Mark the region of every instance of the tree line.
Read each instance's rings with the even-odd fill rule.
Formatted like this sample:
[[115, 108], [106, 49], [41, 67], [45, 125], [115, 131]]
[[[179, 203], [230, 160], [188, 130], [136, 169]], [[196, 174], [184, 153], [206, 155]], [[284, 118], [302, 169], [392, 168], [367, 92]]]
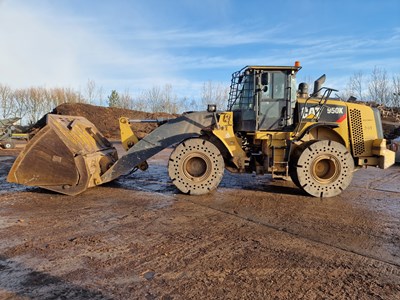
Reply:
[[63, 103], [75, 103], [86, 102], [86, 101], [81, 94], [70, 88], [55, 88], [33, 87], [22, 89], [11, 89], [9, 86], [0, 84], [0, 119], [15, 117], [18, 117], [25, 120], [27, 124], [33, 124], [43, 116], [57, 106]]
[[154, 86], [146, 90], [135, 96], [131, 95], [128, 90], [122, 93], [112, 90], [110, 95], [107, 98], [109, 107], [117, 107], [155, 113], [158, 112], [165, 112], [173, 114], [181, 113], [186, 111], [203, 110], [207, 109], [207, 104], [216, 104], [219, 109], [222, 110], [226, 109], [229, 90], [224, 84], [210, 81], [203, 83], [200, 92], [200, 98], [198, 99], [186, 97], [179, 97], [174, 90], [172, 85], [168, 84], [161, 86]]
[[[371, 102], [388, 107], [400, 107], [400, 74], [395, 74], [390, 76], [384, 68], [374, 67], [374, 69], [368, 74], [362, 71], [356, 71], [349, 77], [345, 83], [344, 87], [335, 96], [345, 101], [357, 100], [365, 102]], [[314, 84], [312, 79], [309, 77], [302, 78], [311, 88], [310, 93]]]
[[[57, 106], [64, 103], [84, 103], [149, 112], [164, 112], [176, 114], [186, 111], [205, 110], [207, 104], [216, 104], [218, 109], [222, 110], [226, 109], [229, 88], [226, 84], [209, 81], [202, 84], [198, 99], [178, 95], [170, 84], [162, 86], [154, 86], [133, 96], [128, 89], [122, 92], [113, 89], [108, 96], [103, 97], [103, 87], [98, 87], [94, 81], [89, 79], [84, 89], [79, 91], [71, 88], [57, 88], [35, 87], [20, 89], [13, 89], [7, 85], [0, 84], [0, 119], [18, 117], [24, 120], [23, 124], [30, 125], [36, 123], [42, 116], [51, 111]], [[356, 72], [350, 76], [344, 88], [337, 96], [344, 100], [355, 99], [372, 102], [389, 107], [400, 107], [400, 75], [389, 76], [385, 69], [375, 67], [370, 74], [366, 74], [361, 71]], [[312, 86], [310, 78], [308, 78], [309, 85]]]
[[349, 99], [350, 97], [354, 97], [360, 100], [372, 102], [389, 107], [400, 107], [400, 74], [395, 74], [390, 76], [384, 68], [375, 67], [370, 74], [366, 74], [361, 71], [356, 72], [351, 76], [349, 78], [346, 86], [343, 92], [340, 96], [344, 99]]
[[58, 88], [32, 87], [20, 89], [12, 89], [9, 85], [0, 84], [0, 119], [15, 117], [21, 118], [24, 124], [29, 125], [35, 124], [42, 116], [51, 111], [60, 104], [67, 103], [82, 103], [121, 108], [149, 112], [165, 112], [173, 114], [177, 114], [186, 111], [201, 110], [205, 110], [207, 104], [211, 103], [216, 104], [219, 109], [226, 109], [227, 102], [228, 88], [221, 83], [216, 83], [211, 81], [203, 83], [200, 93], [200, 98], [196, 99], [187, 97], [179, 97], [170, 84], [162, 86], [154, 86], [141, 92], [134, 96], [127, 90], [120, 92], [114, 90], [104, 99], [102, 87], [98, 88], [93, 80], [89, 80], [82, 92], [71, 88]]

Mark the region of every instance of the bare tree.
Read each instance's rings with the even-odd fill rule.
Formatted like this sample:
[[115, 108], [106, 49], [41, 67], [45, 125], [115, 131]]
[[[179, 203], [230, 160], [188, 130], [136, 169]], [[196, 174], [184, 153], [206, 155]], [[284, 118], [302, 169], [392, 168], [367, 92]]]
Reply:
[[41, 117], [43, 115], [49, 111], [48, 104], [46, 100], [46, 89], [39, 87], [32, 87], [27, 89], [23, 95], [26, 106], [26, 113], [27, 119], [29, 124], [33, 124], [37, 122]]
[[350, 99], [352, 97], [357, 98], [355, 99], [361, 100], [365, 98], [364, 93], [363, 86], [364, 88], [364, 80], [362, 71], [358, 71], [360, 72], [356, 72], [349, 78], [347, 83], [344, 89], [340, 91], [338, 95], [341, 99], [346, 100]]
[[26, 98], [28, 97], [26, 89], [18, 89], [14, 91], [13, 96], [13, 102], [14, 106], [13, 109], [13, 114], [17, 117], [22, 118], [20, 119], [24, 118], [27, 113], [27, 102]]
[[98, 92], [96, 90], [96, 83], [92, 80], [88, 79], [87, 84], [86, 82], [85, 93], [86, 99], [89, 104], [93, 104], [98, 96]]
[[351, 86], [350, 79], [349, 77], [349, 81], [346, 85], [345, 88], [340, 90], [337, 95], [339, 98], [345, 101], [349, 100], [354, 94], [351, 89]]
[[400, 108], [400, 76], [399, 74], [395, 74], [392, 79], [392, 104], [395, 108], [396, 107]]
[[126, 109], [132, 109], [133, 105], [132, 97], [129, 92], [129, 89], [126, 89], [123, 94], [120, 94], [119, 103], [119, 107]]
[[54, 107], [64, 103], [85, 103], [85, 99], [83, 97], [80, 92], [78, 92], [71, 88], [53, 88], [48, 91], [49, 98], [51, 99], [52, 105]]
[[201, 101], [204, 111], [207, 107], [207, 104], [216, 104], [218, 109], [221, 110], [225, 110], [227, 106], [227, 101], [229, 92], [229, 88], [221, 83], [215, 83], [211, 81], [210, 81], [203, 83], [203, 84], [201, 92]]
[[169, 113], [174, 114], [178, 113], [179, 107], [178, 109], [177, 96], [173, 91], [172, 85], [168, 84], [167, 83], [162, 91], [161, 100], [162, 98], [161, 108], [162, 106], [162, 111], [168, 112]]
[[64, 91], [67, 104], [68, 103], [86, 103], [86, 102], [81, 93], [77, 91], [76, 91], [72, 88], [64, 88]]
[[375, 66], [371, 74], [370, 81], [368, 87], [369, 95], [372, 101], [373, 101], [379, 104], [390, 105], [389, 100], [390, 102], [390, 88], [386, 70], [379, 68]]
[[162, 111], [161, 106], [161, 98], [162, 100], [161, 92], [161, 88], [158, 86], [153, 86], [153, 87], [143, 92], [142, 93], [141, 97], [146, 105], [150, 111], [151, 112], [155, 112]]
[[97, 96], [98, 94], [99, 101], [99, 105], [102, 106], [103, 106], [104, 102], [105, 104], [104, 93], [103, 88], [101, 85], [98, 89]]
[[180, 113], [185, 112], [198, 110], [198, 103], [194, 98], [190, 99], [187, 97], [182, 97], [178, 102], [179, 107], [179, 111]]
[[159, 86], [154, 86], [150, 89], [143, 92], [139, 98], [145, 103], [150, 112], [161, 112], [174, 113], [178, 113], [179, 110], [178, 99], [177, 95], [175, 94], [171, 85], [167, 84], [162, 88]]
[[13, 116], [13, 92], [11, 88], [9, 86], [0, 84], [0, 101], [1, 117], [4, 118], [8, 118]]
[[139, 111], [144, 111], [142, 112], [149, 111], [148, 105], [145, 100], [144, 93], [142, 93], [142, 94], [136, 97], [133, 97], [131, 100], [131, 109]]
[[350, 77], [350, 90], [353, 96], [360, 100], [364, 99], [364, 76], [362, 71], [359, 71], [355, 73]]
[[64, 91], [62, 88], [51, 88], [48, 92], [48, 96], [50, 100], [51, 105], [55, 107], [61, 104], [66, 102]]

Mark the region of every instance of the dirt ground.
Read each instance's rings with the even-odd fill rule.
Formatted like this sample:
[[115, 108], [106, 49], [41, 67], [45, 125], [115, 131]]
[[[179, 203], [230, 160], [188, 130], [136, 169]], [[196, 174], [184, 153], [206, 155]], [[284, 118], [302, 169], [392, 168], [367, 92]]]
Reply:
[[371, 168], [357, 172], [350, 187], [339, 196], [327, 199], [312, 198], [302, 194], [291, 182], [273, 181], [270, 176], [233, 175], [226, 172], [218, 191], [205, 196], [189, 196], [178, 193], [168, 178], [166, 165], [170, 149], [166, 150], [151, 159], [149, 170], [137, 172], [106, 185], [90, 189], [81, 195], [73, 197], [56, 194], [37, 188], [27, 187], [6, 183], [5, 178], [18, 150], [1, 150], [0, 158], [0, 299], [400, 299], [400, 165], [394, 166], [387, 170]]

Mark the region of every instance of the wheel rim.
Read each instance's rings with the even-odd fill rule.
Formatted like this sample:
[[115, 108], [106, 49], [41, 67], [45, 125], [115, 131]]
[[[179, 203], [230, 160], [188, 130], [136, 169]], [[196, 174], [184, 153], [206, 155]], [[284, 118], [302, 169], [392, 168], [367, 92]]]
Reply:
[[200, 153], [194, 153], [185, 158], [185, 159], [183, 163], [183, 171], [186, 177], [194, 181], [201, 181], [208, 177], [210, 175], [211, 169], [211, 162], [208, 157], [205, 156]]
[[312, 163], [311, 170], [311, 174], [313, 178], [317, 181], [322, 184], [326, 184], [334, 182], [338, 178], [340, 174], [340, 163], [337, 158], [331, 155], [324, 155], [319, 157]]

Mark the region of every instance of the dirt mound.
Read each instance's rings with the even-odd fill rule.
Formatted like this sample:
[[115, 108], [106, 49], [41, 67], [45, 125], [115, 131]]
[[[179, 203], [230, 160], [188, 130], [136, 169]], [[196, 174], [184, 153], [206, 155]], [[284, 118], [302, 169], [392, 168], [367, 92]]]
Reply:
[[[177, 116], [166, 113], [149, 113], [127, 109], [103, 107], [79, 103], [74, 104], [70, 103], [61, 104], [50, 113], [54, 114], [65, 115], [80, 116], [84, 117], [94, 124], [97, 128], [105, 137], [113, 139], [120, 139], [119, 122], [119, 117], [127, 117], [130, 119], [148, 119], [173, 118]], [[157, 123], [144, 123], [138, 124], [134, 123], [131, 127], [140, 139], [152, 131], [157, 127]], [[45, 116], [35, 124], [34, 128], [39, 128], [44, 126], [46, 121], [46, 116]]]

